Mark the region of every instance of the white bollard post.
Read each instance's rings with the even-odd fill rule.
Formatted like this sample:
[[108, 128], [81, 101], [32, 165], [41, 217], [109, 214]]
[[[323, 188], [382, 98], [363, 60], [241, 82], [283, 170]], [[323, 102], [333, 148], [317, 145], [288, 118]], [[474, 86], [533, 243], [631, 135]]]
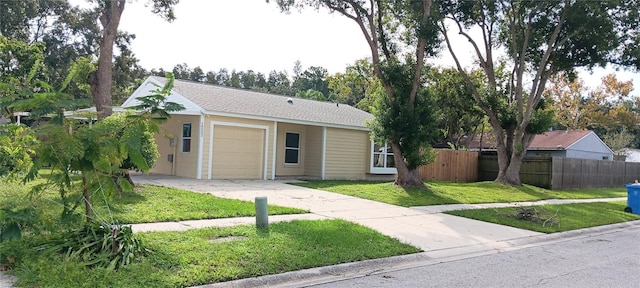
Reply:
[[256, 220], [256, 224], [257, 228], [264, 229], [268, 228], [269, 223], [268, 222], [268, 212], [267, 197], [256, 197], [255, 200]]

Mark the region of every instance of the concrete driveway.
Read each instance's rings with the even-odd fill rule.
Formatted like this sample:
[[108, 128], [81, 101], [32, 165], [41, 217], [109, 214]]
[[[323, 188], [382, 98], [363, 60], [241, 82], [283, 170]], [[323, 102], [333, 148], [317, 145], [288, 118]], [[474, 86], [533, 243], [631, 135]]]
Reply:
[[200, 180], [160, 175], [133, 175], [136, 183], [171, 187], [214, 195], [218, 197], [254, 201], [255, 197], [266, 196], [269, 204], [305, 209], [316, 215], [332, 219], [342, 219], [363, 225], [434, 254], [433, 256], [440, 256], [439, 251], [452, 255], [458, 255], [491, 249], [499, 249], [512, 246], [508, 241], [541, 235], [540, 233], [438, 213], [392, 205], [345, 195], [290, 185], [282, 181], [240, 180]]

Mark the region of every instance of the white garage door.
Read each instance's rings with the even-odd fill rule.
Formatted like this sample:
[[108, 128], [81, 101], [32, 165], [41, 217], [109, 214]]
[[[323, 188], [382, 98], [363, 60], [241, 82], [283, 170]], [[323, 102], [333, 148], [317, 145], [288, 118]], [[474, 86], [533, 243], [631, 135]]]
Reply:
[[263, 179], [263, 171], [264, 130], [260, 129], [230, 126], [215, 125], [213, 138], [212, 179]]

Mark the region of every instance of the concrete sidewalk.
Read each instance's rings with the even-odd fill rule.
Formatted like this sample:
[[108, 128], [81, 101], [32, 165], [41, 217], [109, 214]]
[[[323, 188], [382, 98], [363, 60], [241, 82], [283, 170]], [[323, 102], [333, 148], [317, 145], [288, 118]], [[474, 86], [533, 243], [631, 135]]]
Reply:
[[548, 205], [549, 204], [556, 205], [560, 204], [581, 203], [611, 202], [616, 201], [626, 201], [627, 197], [619, 197], [617, 198], [605, 198], [583, 199], [552, 199], [536, 201], [521, 202], [499, 203], [471, 204], [460, 204], [442, 205], [422, 206], [410, 207], [413, 209], [417, 209], [431, 214], [434, 213], [440, 213], [448, 211], [461, 210], [481, 209], [488, 208], [516, 207]]
[[[189, 220], [173, 222], [159, 222], [151, 223], [133, 224], [131, 225], [133, 232], [173, 231], [183, 231], [191, 229], [210, 227], [227, 227], [241, 225], [252, 224], [256, 223], [256, 217], [237, 217], [235, 218], [209, 219], [203, 220]], [[269, 223], [273, 223], [297, 220], [318, 220], [329, 219], [326, 217], [315, 214], [295, 214], [291, 215], [272, 215], [268, 217]]]

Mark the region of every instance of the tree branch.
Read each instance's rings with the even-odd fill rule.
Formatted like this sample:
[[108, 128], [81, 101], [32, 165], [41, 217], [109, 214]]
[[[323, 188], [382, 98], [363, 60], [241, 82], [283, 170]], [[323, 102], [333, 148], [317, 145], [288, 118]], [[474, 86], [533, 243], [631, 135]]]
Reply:
[[466, 71], [462, 68], [460, 61], [457, 56], [457, 54], [453, 51], [451, 43], [449, 38], [446, 32], [445, 24], [441, 20], [440, 25], [441, 32], [444, 36], [447, 47], [456, 65], [457, 69], [465, 81], [471, 88], [474, 99], [482, 110], [489, 115], [491, 110], [482, 99], [476, 85], [472, 82], [470, 77]]
[[359, 11], [367, 10], [358, 4], [351, 0], [347, 1], [350, 4], [356, 15], [349, 13], [345, 8], [334, 5], [330, 0], [323, 0], [322, 3], [324, 3], [330, 11], [335, 11], [352, 20], [356, 22], [360, 28], [370, 48], [372, 55], [372, 59], [374, 68], [374, 73], [376, 76], [380, 76], [379, 66], [377, 67], [379, 63], [378, 43], [377, 38], [375, 34], [375, 30], [369, 28], [369, 31], [365, 24], [363, 19], [369, 19], [368, 15], [374, 14], [373, 13], [374, 6], [371, 7], [372, 11], [363, 17]]
[[[409, 97], [410, 103], [414, 104], [418, 88], [420, 84], [420, 78], [422, 74], [422, 69], [424, 65], [424, 60], [426, 44], [426, 39], [423, 37], [419, 37], [419, 41], [416, 50], [416, 54], [417, 60], [416, 69], [414, 72], [412, 87]], [[422, 25], [427, 21], [430, 16], [430, 13], [432, 1], [430, 0], [423, 0], [422, 4], [423, 14]]]
[[480, 63], [481, 66], [486, 73], [486, 62], [481, 53], [479, 48], [477, 44], [470, 36], [470, 35], [465, 32], [464, 31], [461, 23], [454, 18], [452, 17], [448, 17], [448, 19], [455, 21], [453, 22], [457, 25], [459, 32], [457, 33], [463, 36], [470, 42], [474, 49], [477, 56], [478, 56]]
[[547, 44], [547, 49], [544, 54], [539, 63], [537, 71], [532, 84], [532, 90], [530, 93], [525, 112], [523, 124], [529, 122], [534, 107], [539, 103], [542, 93], [536, 90], [543, 90], [547, 79], [550, 74], [543, 78], [543, 74], [549, 62], [548, 62], [551, 55], [557, 47], [556, 45], [558, 37], [563, 26], [563, 24], [569, 3], [568, 0], [564, 0], [565, 5], [562, 10], [560, 17], [558, 20], [558, 24], [555, 28]]
[[[524, 118], [523, 113], [523, 77], [526, 65], [526, 57], [527, 49], [529, 45], [530, 36], [531, 32], [531, 23], [533, 16], [537, 11], [536, 9], [532, 9], [527, 16], [527, 20], [524, 37], [522, 44], [517, 66], [517, 71], [515, 91], [515, 98], [517, 102], [518, 112], [517, 116], [518, 122], [522, 122]], [[512, 39], [513, 43], [517, 43], [517, 38]]]
[[[492, 37], [493, 29], [493, 23], [488, 23], [486, 17], [486, 13], [481, 13], [481, 20], [478, 24], [482, 29], [483, 39], [485, 50], [485, 61], [484, 59], [485, 71], [488, 77], [488, 81], [493, 87], [497, 86], [496, 81], [493, 60], [492, 47], [493, 41]], [[481, 57], [479, 61], [482, 61]]]
[[383, 20], [383, 13], [384, 9], [382, 8], [383, 2], [382, 0], [378, 0], [376, 1], [378, 8], [379, 6], [378, 13], [378, 29], [380, 36], [380, 45], [384, 55], [388, 60], [391, 56], [390, 49], [389, 51], [386, 37], [386, 33], [384, 33]]

